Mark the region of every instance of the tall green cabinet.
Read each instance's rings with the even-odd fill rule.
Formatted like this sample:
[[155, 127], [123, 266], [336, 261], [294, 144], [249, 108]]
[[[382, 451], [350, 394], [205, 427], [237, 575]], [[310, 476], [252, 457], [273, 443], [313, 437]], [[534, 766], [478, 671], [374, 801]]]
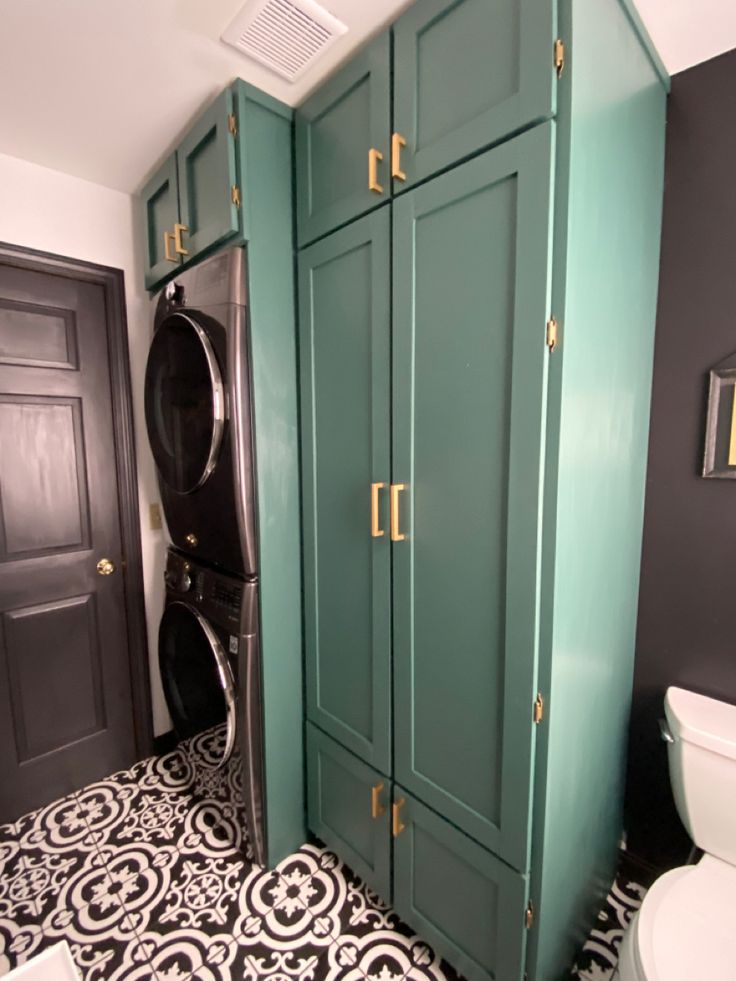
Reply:
[[[629, 2], [612, 0], [420, 0], [296, 112], [296, 135], [307, 730], [308, 825], [469, 981], [555, 981], [567, 972], [612, 877], [621, 829], [622, 780], [633, 657], [659, 248], [667, 77]], [[350, 161], [354, 170], [316, 188], [315, 180]], [[341, 105], [357, 107], [349, 126], [337, 125]]]

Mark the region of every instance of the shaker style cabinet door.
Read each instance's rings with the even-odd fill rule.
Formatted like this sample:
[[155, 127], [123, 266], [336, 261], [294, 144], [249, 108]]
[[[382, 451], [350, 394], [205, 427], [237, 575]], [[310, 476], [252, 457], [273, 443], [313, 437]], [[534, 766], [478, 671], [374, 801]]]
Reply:
[[393, 481], [406, 487], [398, 495], [399, 540], [393, 542], [395, 758], [395, 780], [518, 870], [527, 869], [537, 637], [540, 511], [547, 360], [548, 281], [553, 130], [551, 121], [394, 200]]
[[526, 940], [524, 926], [527, 880], [398, 787], [394, 786], [393, 800], [399, 811], [394, 821], [394, 889], [393, 904], [400, 917], [411, 926], [468, 981], [521, 981]]
[[390, 33], [386, 32], [375, 40], [296, 111], [295, 119], [297, 211], [297, 239], [300, 246], [321, 236], [386, 201], [390, 194], [389, 144], [390, 130]]
[[425, 178], [478, 151], [499, 142], [531, 124], [550, 117], [555, 109], [554, 30], [554, 0], [423, 0], [409, 8], [394, 25], [394, 131], [407, 142], [400, 150], [400, 167], [406, 179], [393, 178], [394, 192]]
[[358, 759], [311, 724], [307, 722], [308, 827], [329, 847], [336, 851], [359, 876], [386, 901], [390, 903], [390, 782]]
[[182, 258], [175, 248], [176, 230], [175, 226], [179, 220], [179, 209], [176, 164], [176, 155], [172, 154], [162, 165], [143, 190], [141, 196], [144, 214], [144, 225], [145, 241], [144, 252], [146, 288], [152, 289], [181, 264]]
[[237, 185], [235, 136], [229, 131], [228, 118], [232, 111], [232, 93], [227, 89], [199, 119], [188, 133], [177, 152], [180, 205], [181, 238], [187, 261], [223, 242], [238, 232], [240, 208], [233, 190]]
[[305, 638], [308, 718], [373, 767], [387, 775], [390, 765], [390, 560], [388, 489], [390, 478], [390, 212], [386, 206], [299, 253], [300, 341]]

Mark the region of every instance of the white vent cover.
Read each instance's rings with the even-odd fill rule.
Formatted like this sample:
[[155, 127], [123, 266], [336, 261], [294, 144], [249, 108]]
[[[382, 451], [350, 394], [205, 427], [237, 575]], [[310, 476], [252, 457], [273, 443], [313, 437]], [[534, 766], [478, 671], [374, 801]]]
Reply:
[[223, 34], [221, 39], [291, 81], [295, 80], [347, 30], [346, 26], [313, 0], [249, 0]]

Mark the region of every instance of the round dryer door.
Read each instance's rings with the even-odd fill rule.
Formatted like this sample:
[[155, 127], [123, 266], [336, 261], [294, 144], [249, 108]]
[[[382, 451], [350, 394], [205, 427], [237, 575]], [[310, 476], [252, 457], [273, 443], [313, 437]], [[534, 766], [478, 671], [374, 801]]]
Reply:
[[225, 415], [223, 383], [216, 356], [206, 332], [192, 317], [177, 312], [164, 320], [156, 331], [150, 349], [145, 378], [145, 413], [149, 439], [156, 464], [164, 482], [175, 491], [185, 494], [200, 488], [215, 467], [223, 433]]
[[190, 738], [222, 724], [226, 727], [226, 736], [222, 757], [213, 764], [218, 768], [225, 764], [232, 754], [235, 744], [237, 723], [235, 686], [232, 671], [226, 655], [215, 633], [205, 618], [187, 603], [176, 601], [166, 605], [159, 630], [159, 659], [163, 688], [176, 733], [181, 738]]

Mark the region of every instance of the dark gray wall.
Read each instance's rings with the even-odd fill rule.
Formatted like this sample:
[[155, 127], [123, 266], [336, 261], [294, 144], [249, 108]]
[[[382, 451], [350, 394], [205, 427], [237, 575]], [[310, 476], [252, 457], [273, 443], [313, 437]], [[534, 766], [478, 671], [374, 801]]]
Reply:
[[636, 659], [627, 792], [627, 827], [631, 851], [661, 868], [684, 862], [690, 845], [672, 804], [665, 749], [656, 729], [667, 685], [678, 685], [736, 704], [736, 481], [701, 478], [708, 370], [736, 350], [736, 55], [736, 50], [674, 77], [668, 112], [663, 235]]

